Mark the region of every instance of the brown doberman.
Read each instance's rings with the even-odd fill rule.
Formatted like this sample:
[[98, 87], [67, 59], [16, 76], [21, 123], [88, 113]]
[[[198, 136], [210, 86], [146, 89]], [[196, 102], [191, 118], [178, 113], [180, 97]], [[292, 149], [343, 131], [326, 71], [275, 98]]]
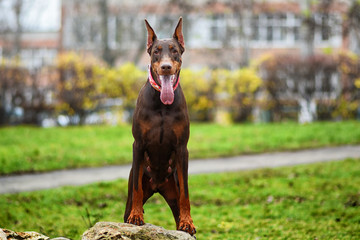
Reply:
[[125, 222], [137, 225], [144, 225], [143, 212], [143, 205], [154, 193], [159, 192], [164, 198], [170, 207], [176, 222], [177, 229], [187, 232], [193, 235], [196, 231], [190, 212], [190, 206], [188, 186], [188, 153], [187, 146], [189, 135], [189, 118], [185, 98], [179, 83], [179, 78], [182, 61], [182, 57], [185, 47], [182, 31], [182, 18], [180, 18], [172, 38], [166, 39], [158, 39], [154, 31], [145, 19], [148, 34], [147, 43], [147, 50], [151, 59], [151, 64], [148, 68], [148, 80], [139, 93], [133, 119], [132, 131], [134, 139], [133, 148], [133, 161], [128, 184], [128, 197], [124, 217]]

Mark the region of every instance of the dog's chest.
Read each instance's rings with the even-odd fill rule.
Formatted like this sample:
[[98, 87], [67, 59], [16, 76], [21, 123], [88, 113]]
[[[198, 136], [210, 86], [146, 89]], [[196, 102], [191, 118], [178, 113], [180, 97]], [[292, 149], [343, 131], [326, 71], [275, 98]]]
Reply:
[[150, 145], [154, 144], [160, 147], [163, 145], [176, 145], [180, 134], [183, 130], [183, 124], [181, 124], [181, 121], [177, 121], [177, 115], [170, 112], [164, 111], [156, 111], [158, 112], [153, 112], [148, 115], [150, 120], [142, 130], [144, 140], [146, 145]]

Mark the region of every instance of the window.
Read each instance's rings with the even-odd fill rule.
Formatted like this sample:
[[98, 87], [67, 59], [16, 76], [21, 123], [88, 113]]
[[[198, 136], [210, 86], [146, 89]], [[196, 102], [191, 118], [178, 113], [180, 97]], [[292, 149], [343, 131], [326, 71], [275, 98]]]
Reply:
[[254, 41], [260, 40], [259, 22], [259, 18], [258, 17], [254, 17], [252, 21], [252, 40], [256, 40]]
[[300, 38], [299, 34], [300, 34], [301, 21], [299, 17], [291, 13], [268, 13], [266, 14], [260, 14], [253, 17], [252, 24], [252, 40], [265, 45], [270, 44], [284, 44], [291, 45]]
[[84, 16], [79, 16], [74, 18], [73, 23], [73, 28], [75, 39], [75, 41], [79, 43], [80, 44], [94, 44], [100, 41], [101, 38], [99, 30], [99, 22], [100, 22], [99, 18], [90, 17]]
[[278, 26], [279, 38], [281, 40], [286, 40], [287, 34], [286, 16], [286, 15], [287, 14], [280, 14], [278, 18], [278, 24], [277, 28]]
[[322, 47], [329, 46], [337, 47], [341, 46], [342, 38], [341, 19], [341, 15], [333, 13], [326, 14], [322, 13], [318, 13], [314, 15], [314, 19], [316, 24], [315, 37], [314, 35], [315, 44], [323, 44]]
[[273, 41], [273, 26], [267, 26], [267, 31], [266, 40], [269, 42]]
[[321, 39], [322, 41], [326, 41], [330, 39], [331, 35], [331, 31], [329, 17], [328, 17], [324, 15], [321, 18], [320, 28], [321, 34]]
[[296, 41], [300, 40], [300, 27], [295, 27], [293, 28], [294, 40]]
[[224, 16], [222, 15], [214, 15], [211, 22], [212, 24], [210, 30], [210, 37], [212, 41], [220, 41], [224, 39], [225, 34], [224, 30], [226, 29], [225, 26]]
[[123, 16], [118, 16], [114, 21], [113, 19], [114, 23], [115, 33], [111, 33], [114, 35], [114, 40], [116, 47], [123, 49], [129, 48], [138, 47], [139, 41], [143, 40], [142, 37], [144, 33], [142, 26], [142, 22], [140, 21], [135, 17], [127, 15]]

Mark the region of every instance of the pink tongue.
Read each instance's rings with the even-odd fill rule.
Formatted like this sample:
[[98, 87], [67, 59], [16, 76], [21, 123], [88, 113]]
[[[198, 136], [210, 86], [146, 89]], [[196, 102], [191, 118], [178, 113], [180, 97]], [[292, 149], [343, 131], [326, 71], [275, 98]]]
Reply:
[[161, 100], [163, 104], [168, 105], [172, 104], [174, 100], [173, 82], [174, 76], [175, 75], [160, 75], [161, 87], [160, 100]]

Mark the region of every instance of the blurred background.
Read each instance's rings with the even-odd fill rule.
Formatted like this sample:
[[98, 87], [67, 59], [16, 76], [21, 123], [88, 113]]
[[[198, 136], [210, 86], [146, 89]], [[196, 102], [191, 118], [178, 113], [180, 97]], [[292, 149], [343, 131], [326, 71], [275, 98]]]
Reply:
[[130, 121], [138, 92], [147, 79], [146, 67], [149, 62], [149, 57], [146, 52], [146, 33], [144, 18], [148, 20], [160, 38], [171, 37], [178, 19], [182, 15], [186, 50], [183, 56], [183, 66], [181, 74], [181, 84], [187, 99], [191, 120], [223, 123], [244, 122], [298, 121], [302, 123], [324, 120], [360, 119], [360, 0], [266, 0], [221, 0], [217, 1], [205, 0], [182, 1], [178, 0], [86, 0], [0, 0], [0, 125], [34, 124], [45, 127], [90, 124], [116, 124]]

